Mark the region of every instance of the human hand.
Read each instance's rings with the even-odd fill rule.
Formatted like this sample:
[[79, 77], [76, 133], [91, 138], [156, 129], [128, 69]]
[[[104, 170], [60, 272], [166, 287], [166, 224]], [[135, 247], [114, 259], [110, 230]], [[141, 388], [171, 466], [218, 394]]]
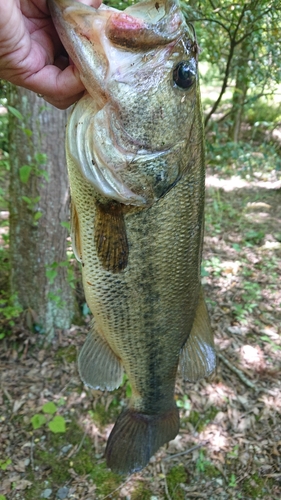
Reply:
[[[21, 86], [42, 95], [46, 101], [61, 109], [65, 109], [76, 101], [82, 96], [84, 88], [76, 68], [70, 61], [59, 39], [52, 21], [46, 0], [0, 0], [0, 78], [7, 80], [16, 85]], [[102, 0], [80, 0], [84, 3], [98, 8]]]

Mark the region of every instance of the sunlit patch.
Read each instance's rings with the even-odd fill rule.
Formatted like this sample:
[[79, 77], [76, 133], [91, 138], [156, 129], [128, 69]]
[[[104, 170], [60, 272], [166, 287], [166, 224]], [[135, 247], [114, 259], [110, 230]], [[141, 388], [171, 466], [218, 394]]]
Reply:
[[186, 448], [186, 442], [180, 434], [178, 434], [175, 439], [174, 439], [169, 442], [168, 449], [169, 453], [172, 454], [178, 453], [184, 451]]
[[222, 261], [220, 265], [223, 273], [227, 275], [237, 275], [241, 266], [242, 263], [239, 261]]
[[206, 386], [205, 390], [205, 394], [208, 398], [208, 403], [217, 406], [225, 406], [225, 405], [228, 401], [236, 398], [235, 392], [234, 392], [232, 388], [231, 388], [225, 384], [221, 383], [217, 383], [219, 384], [210, 384]]
[[275, 410], [279, 413], [281, 412], [281, 389], [275, 388], [271, 391], [269, 392], [272, 394], [263, 394], [260, 398], [262, 402], [263, 402], [265, 406], [262, 412], [263, 416], [267, 415], [272, 418]]
[[265, 363], [264, 354], [262, 350], [259, 346], [243, 345], [240, 350], [240, 357], [241, 363], [245, 366], [247, 366], [257, 371], [262, 371], [265, 367]]
[[222, 189], [227, 192], [232, 191], [238, 189], [249, 187], [253, 188], [253, 186], [266, 189], [280, 189], [281, 185], [281, 180], [271, 181], [251, 180], [251, 183], [237, 176], [233, 176], [227, 179], [221, 178], [215, 175], [208, 175], [206, 178], [206, 187], [213, 187]]
[[264, 245], [261, 248], [261, 250], [276, 250], [281, 248], [281, 243], [276, 241], [266, 241]]
[[253, 210], [256, 209], [264, 208], [265, 209], [270, 209], [271, 207], [272, 206], [267, 203], [261, 202], [248, 202], [246, 205], [246, 207]]
[[94, 422], [91, 416], [86, 414], [87, 415], [84, 415], [78, 419], [78, 423], [79, 425], [90, 438], [94, 439], [99, 436], [104, 438], [104, 437], [99, 430], [97, 426]]
[[214, 424], [209, 424], [206, 429], [199, 434], [200, 439], [208, 441], [208, 448], [212, 451], [216, 452], [217, 451], [225, 450], [229, 450], [230, 446], [229, 439], [224, 430], [218, 425]]

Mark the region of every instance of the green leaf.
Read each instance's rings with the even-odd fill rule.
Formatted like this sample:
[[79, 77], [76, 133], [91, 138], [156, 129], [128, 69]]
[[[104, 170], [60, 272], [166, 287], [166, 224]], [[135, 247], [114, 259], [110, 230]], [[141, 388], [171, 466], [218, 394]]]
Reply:
[[58, 400], [58, 403], [57, 401], [58, 406], [62, 406], [66, 404], [66, 400], [62, 397]]
[[8, 500], [5, 498], [7, 497], [1, 494], [0, 495], [0, 500]]
[[0, 460], [0, 469], [5, 471], [10, 464], [12, 463], [11, 459], [8, 459], [4, 461]]
[[63, 221], [59, 224], [61, 224], [61, 226], [69, 230], [70, 232], [70, 222], [66, 221]]
[[52, 284], [53, 284], [55, 279], [57, 275], [57, 271], [54, 269], [50, 269], [46, 271], [46, 276], [49, 280], [51, 285]]
[[45, 170], [40, 170], [40, 174], [48, 183], [49, 181], [49, 175], [47, 171]]
[[23, 201], [25, 201], [29, 206], [32, 202], [33, 201], [29, 198], [25, 196], [22, 196]]
[[40, 219], [42, 217], [43, 213], [39, 211], [37, 211], [34, 216], [34, 220], [36, 221]]
[[46, 164], [47, 160], [47, 155], [43, 153], [36, 153], [34, 156], [36, 162], [43, 165], [44, 164]]
[[61, 416], [55, 416], [48, 424], [49, 429], [54, 433], [64, 433], [66, 432], [65, 419]]
[[45, 413], [50, 414], [54, 414], [57, 410], [57, 406], [52, 402], [48, 402], [43, 405], [42, 410]]
[[28, 182], [32, 168], [30, 165], [23, 165], [19, 170], [19, 174], [21, 182], [26, 183]]
[[27, 128], [24, 128], [22, 129], [25, 134], [27, 137], [31, 137], [33, 134], [32, 130], [31, 130]]
[[33, 427], [34, 430], [39, 428], [43, 426], [46, 422], [46, 417], [44, 415], [40, 414], [35, 414], [31, 419], [31, 423]]
[[15, 116], [18, 120], [23, 121], [24, 119], [22, 114], [15, 108], [11, 106], [8, 106], [8, 108], [9, 112]]
[[127, 398], [131, 398], [132, 394], [132, 388], [130, 383], [128, 381], [126, 388], [126, 396]]

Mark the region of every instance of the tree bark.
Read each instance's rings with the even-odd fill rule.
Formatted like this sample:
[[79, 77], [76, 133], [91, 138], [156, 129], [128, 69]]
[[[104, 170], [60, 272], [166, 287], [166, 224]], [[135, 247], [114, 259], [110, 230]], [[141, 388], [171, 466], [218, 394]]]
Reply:
[[229, 139], [234, 142], [238, 142], [240, 138], [241, 127], [244, 109], [244, 105], [246, 98], [249, 86], [249, 70], [248, 61], [250, 50], [249, 43], [249, 39], [247, 38], [241, 43], [240, 54], [237, 63], [236, 75], [235, 88], [233, 93], [232, 102], [232, 107], [231, 111], [230, 116], [231, 125], [229, 131]]
[[67, 229], [60, 224], [69, 220], [69, 194], [64, 145], [65, 129], [67, 113], [58, 110], [30, 91], [20, 88], [11, 87], [8, 104], [21, 113], [22, 118], [10, 113], [9, 133], [10, 137], [10, 227], [11, 293], [15, 295], [19, 304], [31, 316], [39, 331], [45, 334], [48, 340], [52, 339], [55, 328], [69, 328], [76, 309], [75, 298], [70, 277], [71, 273], [67, 260]]

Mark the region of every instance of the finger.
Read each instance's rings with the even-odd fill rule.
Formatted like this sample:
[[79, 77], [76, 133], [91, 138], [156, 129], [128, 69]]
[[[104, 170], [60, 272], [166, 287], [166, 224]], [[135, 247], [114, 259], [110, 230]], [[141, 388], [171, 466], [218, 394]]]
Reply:
[[84, 92], [77, 94], [68, 98], [64, 97], [63, 99], [59, 99], [45, 96], [40, 94], [37, 95], [41, 97], [45, 100], [45, 101], [57, 108], [61, 110], [67, 109], [69, 107], [83, 97]]
[[[78, 100], [82, 96], [85, 89], [79, 77], [78, 71], [74, 65], [71, 65], [62, 70], [56, 66], [48, 65], [36, 73], [26, 78], [24, 82], [21, 82], [20, 85], [39, 94], [43, 95], [46, 101], [61, 109], [65, 109], [66, 108]], [[16, 82], [12, 83], [20, 84]]]

